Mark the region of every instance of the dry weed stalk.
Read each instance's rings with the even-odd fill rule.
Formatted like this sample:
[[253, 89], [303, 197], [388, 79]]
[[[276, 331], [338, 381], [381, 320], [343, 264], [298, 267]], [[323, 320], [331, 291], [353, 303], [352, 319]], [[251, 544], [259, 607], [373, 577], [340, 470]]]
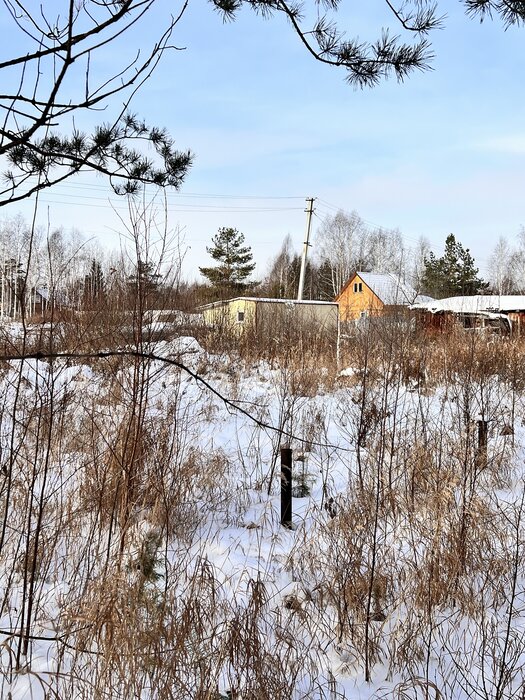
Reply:
[[[518, 339], [497, 345], [475, 336], [455, 335], [430, 343], [396, 320], [383, 330], [377, 324], [355, 342], [353, 385], [337, 389], [338, 426], [314, 397], [330, 388], [331, 371], [322, 372], [314, 355], [288, 346], [273, 361], [265, 399], [279, 429], [296, 434], [301, 445], [310, 441], [312, 463], [322, 465], [313, 493], [317, 503], [305, 515], [292, 548], [293, 569], [287, 572], [271, 549], [258, 578], [244, 574], [233, 595], [229, 587], [230, 568], [214, 568], [206, 553], [219, 542], [222, 528], [241, 523], [243, 509], [267, 497], [249, 489], [272, 471], [262, 455], [269, 438], [256, 428], [230, 447], [211, 448], [209, 424], [223, 417], [218, 402], [187, 400], [181, 373], [144, 357], [93, 362], [73, 377], [66, 361], [18, 363], [2, 368], [0, 390], [2, 615], [12, 631], [1, 648], [5, 689], [28, 670], [40, 643], [55, 661], [46, 689], [52, 697], [193, 699], [217, 700], [218, 689], [242, 700], [336, 697], [341, 688], [331, 674], [361, 673], [373, 683], [379, 665], [384, 664], [392, 684], [391, 698], [519, 698], [525, 665], [523, 580], [523, 487], [520, 483], [519, 435], [501, 435], [508, 422], [516, 432], [524, 412], [523, 345]], [[128, 337], [142, 350], [155, 342], [146, 322], [146, 299], [119, 317], [131, 320]], [[263, 541], [278, 540], [270, 495], [263, 518], [253, 524], [260, 559]], [[294, 580], [292, 597], [268, 594], [274, 569]], [[238, 400], [244, 400], [243, 361], [229, 379]], [[488, 420], [487, 446], [480, 459], [476, 420]], [[96, 345], [93, 316], [86, 316], [87, 329], [78, 342]], [[208, 364], [205, 354], [199, 359], [202, 372], [221, 370], [222, 357]], [[338, 430], [345, 453], [329, 442], [327, 435]], [[346, 486], [331, 473], [334, 467], [346, 470]], [[249, 449], [239, 470], [235, 454], [245, 446]], [[72, 334], [58, 338], [65, 347], [74, 341]], [[247, 560], [254, 555], [246, 535]], [[110, 338], [117, 325], [108, 320]], [[89, 392], [89, 377], [98, 390]]]

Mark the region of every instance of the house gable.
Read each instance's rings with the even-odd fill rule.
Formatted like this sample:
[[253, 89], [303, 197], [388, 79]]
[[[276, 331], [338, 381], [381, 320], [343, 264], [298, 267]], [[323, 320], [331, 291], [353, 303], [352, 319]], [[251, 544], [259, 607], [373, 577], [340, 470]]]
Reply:
[[342, 321], [354, 320], [364, 316], [380, 314], [385, 307], [410, 306], [418, 297], [416, 291], [394, 274], [385, 273], [356, 272], [335, 299], [340, 305], [340, 316]]
[[380, 313], [384, 305], [381, 299], [367, 283], [364, 276], [360, 273], [355, 273], [343, 288], [335, 300], [339, 305], [340, 321], [347, 321], [357, 319], [364, 316], [373, 315]]

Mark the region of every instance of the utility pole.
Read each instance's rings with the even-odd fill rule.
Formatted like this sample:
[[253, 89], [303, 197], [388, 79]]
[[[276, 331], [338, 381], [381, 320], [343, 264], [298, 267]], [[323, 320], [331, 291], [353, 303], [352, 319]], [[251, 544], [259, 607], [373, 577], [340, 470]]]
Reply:
[[311, 224], [311, 220], [313, 212], [313, 206], [314, 198], [306, 198], [307, 207], [305, 210], [307, 217], [306, 234], [303, 249], [301, 264], [298, 292], [297, 300], [301, 301], [303, 297], [303, 293], [306, 269], [307, 258], [309, 243], [309, 239]]

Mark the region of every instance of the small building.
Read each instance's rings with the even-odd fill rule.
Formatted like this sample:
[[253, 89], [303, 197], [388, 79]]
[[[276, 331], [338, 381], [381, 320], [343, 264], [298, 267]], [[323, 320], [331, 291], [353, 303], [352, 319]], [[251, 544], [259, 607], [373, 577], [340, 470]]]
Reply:
[[291, 327], [309, 329], [314, 332], [328, 332], [336, 334], [338, 326], [338, 304], [334, 302], [327, 302], [311, 300], [302, 300], [247, 297], [238, 297], [233, 299], [223, 300], [204, 305], [197, 309], [202, 312], [205, 323], [241, 334], [249, 330], [253, 332], [277, 332]]
[[37, 288], [35, 287], [31, 289], [31, 294], [28, 301], [28, 310], [30, 315], [34, 314], [43, 315], [48, 308], [50, 297], [49, 289], [46, 287], [41, 287]]
[[474, 295], [470, 296], [459, 296], [425, 302], [416, 303], [411, 307], [422, 314], [423, 324], [428, 327], [442, 329], [450, 326], [454, 322], [467, 329], [471, 328], [490, 329], [503, 333], [515, 333], [520, 334], [525, 332], [525, 295]]
[[383, 274], [363, 272], [356, 272], [345, 285], [335, 300], [339, 307], [340, 321], [352, 321], [371, 316], [377, 316], [383, 314], [388, 309], [393, 309], [401, 307], [408, 307], [417, 302], [430, 301], [430, 297], [424, 297], [394, 274], [388, 273]]
[[44, 314], [49, 304], [49, 290], [45, 287], [33, 287], [29, 290], [24, 291], [24, 286], [20, 284], [17, 289], [17, 285], [4, 285], [0, 291], [0, 317], [21, 318], [23, 310], [27, 316], [40, 315]]

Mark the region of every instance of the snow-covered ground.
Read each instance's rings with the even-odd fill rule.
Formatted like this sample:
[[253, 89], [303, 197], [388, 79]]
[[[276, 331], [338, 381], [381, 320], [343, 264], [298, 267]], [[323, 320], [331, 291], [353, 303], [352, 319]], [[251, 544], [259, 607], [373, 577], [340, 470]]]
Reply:
[[[222, 698], [229, 691], [238, 699], [500, 698], [525, 698], [523, 383], [519, 375], [483, 370], [483, 350], [468, 364], [446, 367], [442, 376], [407, 371], [395, 353], [374, 358], [373, 367], [356, 358], [334, 378], [321, 364], [297, 360], [266, 363], [206, 352], [194, 338], [184, 337], [152, 344], [146, 352], [184, 364], [190, 371], [152, 358], [106, 358], [83, 362], [74, 359], [10, 361], [0, 368], [0, 430], [1, 698]], [[294, 458], [293, 530], [280, 524], [280, 447], [290, 444]], [[480, 417], [487, 421], [487, 448], [480, 444]]]

